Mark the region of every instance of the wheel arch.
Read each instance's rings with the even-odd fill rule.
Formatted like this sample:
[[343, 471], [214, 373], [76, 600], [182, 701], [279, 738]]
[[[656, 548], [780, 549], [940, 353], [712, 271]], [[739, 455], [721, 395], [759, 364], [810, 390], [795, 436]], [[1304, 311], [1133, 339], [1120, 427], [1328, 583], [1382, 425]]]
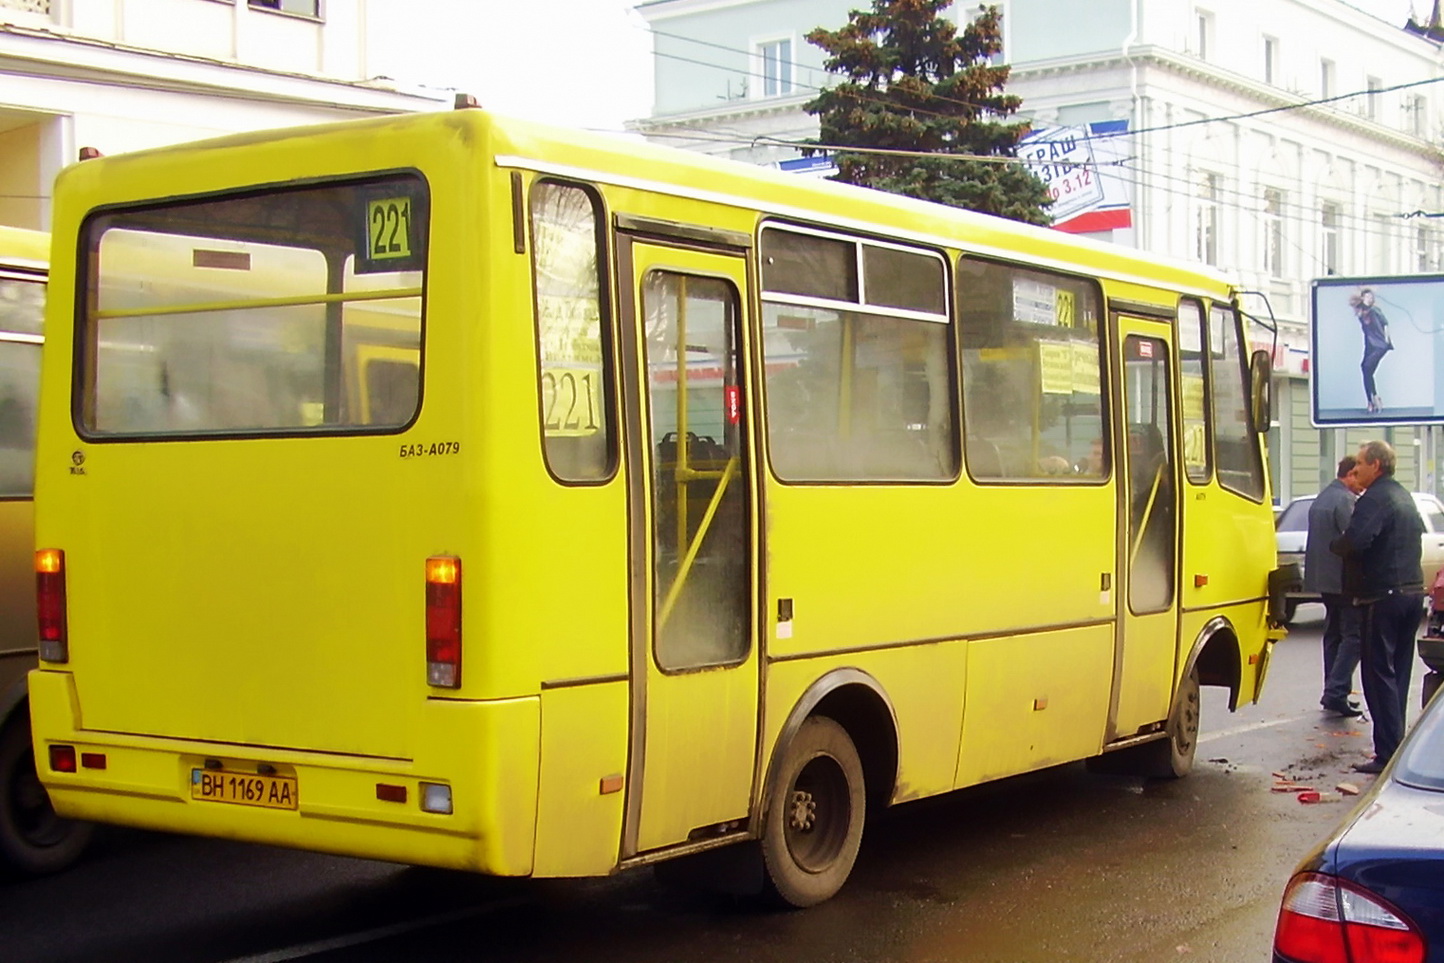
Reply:
[[899, 760], [899, 732], [895, 710], [882, 685], [868, 673], [856, 668], [840, 668], [829, 671], [812, 683], [795, 704], [772, 747], [763, 784], [763, 799], [759, 812], [766, 812], [778, 761], [804, 722], [814, 715], [828, 716], [843, 727], [856, 748], [863, 770], [868, 811], [875, 811], [889, 805], [896, 784]]
[[1241, 686], [1242, 668], [1239, 637], [1234, 627], [1226, 617], [1218, 616], [1206, 622], [1196, 637], [1183, 667], [1183, 677], [1197, 667], [1200, 685], [1225, 687], [1230, 691], [1229, 706], [1230, 712], [1237, 709]]

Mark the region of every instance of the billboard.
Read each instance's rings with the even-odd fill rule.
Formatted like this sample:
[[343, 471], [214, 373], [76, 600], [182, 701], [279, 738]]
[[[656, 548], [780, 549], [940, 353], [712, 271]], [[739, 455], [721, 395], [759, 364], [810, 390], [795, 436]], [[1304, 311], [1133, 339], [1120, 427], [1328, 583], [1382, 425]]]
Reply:
[[1311, 284], [1311, 400], [1313, 423], [1319, 427], [1391, 424], [1444, 424], [1444, 275], [1320, 278]]
[[1085, 126], [1036, 128], [1019, 142], [1016, 153], [1046, 185], [1054, 202], [1049, 209], [1054, 228], [1072, 233], [1092, 233], [1131, 227], [1131, 172], [1123, 167], [1129, 156], [1128, 120], [1094, 122]]

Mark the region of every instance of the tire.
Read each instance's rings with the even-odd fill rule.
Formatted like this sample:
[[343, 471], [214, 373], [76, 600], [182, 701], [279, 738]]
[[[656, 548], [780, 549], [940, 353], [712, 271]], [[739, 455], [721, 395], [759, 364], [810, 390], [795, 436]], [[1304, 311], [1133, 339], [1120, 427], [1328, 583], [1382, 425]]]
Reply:
[[806, 720], [778, 759], [772, 779], [762, 841], [767, 896], [780, 905], [799, 908], [815, 905], [833, 896], [843, 886], [856, 860], [863, 831], [865, 802], [863, 769], [854, 745], [844, 728], [831, 718], [816, 716]]
[[1181, 682], [1166, 729], [1167, 737], [1140, 745], [1104, 754], [1085, 760], [1089, 771], [1103, 774], [1141, 776], [1149, 778], [1176, 779], [1188, 775], [1192, 768], [1197, 748], [1200, 712], [1200, 687], [1196, 666]]
[[34, 876], [58, 872], [75, 862], [89, 843], [94, 828], [92, 824], [64, 819], [56, 814], [36, 773], [29, 723], [24, 708], [0, 733], [0, 870], [12, 876]]

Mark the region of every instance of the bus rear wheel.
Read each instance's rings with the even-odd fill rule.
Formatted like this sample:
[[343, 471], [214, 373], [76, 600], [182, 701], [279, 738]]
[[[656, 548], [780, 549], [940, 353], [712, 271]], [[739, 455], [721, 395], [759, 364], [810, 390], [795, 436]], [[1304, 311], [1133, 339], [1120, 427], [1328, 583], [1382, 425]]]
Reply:
[[0, 731], [0, 872], [14, 876], [31, 876], [52, 873], [66, 868], [78, 858], [90, 840], [93, 830], [92, 824], [64, 819], [56, 814], [36, 772], [28, 722], [22, 709], [18, 717]]
[[865, 815], [864, 775], [856, 748], [844, 728], [831, 718], [816, 716], [805, 721], [786, 748], [775, 769], [762, 841], [768, 895], [779, 904], [798, 908], [814, 905], [832, 897], [846, 881], [858, 854]]

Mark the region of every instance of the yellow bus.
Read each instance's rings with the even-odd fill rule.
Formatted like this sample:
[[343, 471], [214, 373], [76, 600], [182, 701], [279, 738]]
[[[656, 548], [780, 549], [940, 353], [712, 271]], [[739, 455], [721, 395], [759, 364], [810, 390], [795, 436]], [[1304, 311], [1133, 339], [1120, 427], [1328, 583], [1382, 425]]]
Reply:
[[37, 663], [38, 630], [35, 605], [33, 498], [35, 430], [49, 244], [49, 235], [36, 231], [0, 225], [0, 875], [29, 875], [58, 871], [75, 860], [91, 836], [90, 826], [58, 818], [36, 774], [29, 723], [25, 676]]
[[30, 683], [36, 750], [57, 808], [69, 816], [501, 875], [588, 876], [680, 857], [753, 868], [760, 888], [787, 905], [830, 897], [850, 873], [868, 811], [1068, 761], [1177, 777], [1192, 765], [1201, 684], [1227, 688], [1231, 707], [1258, 699], [1275, 630], [1267, 613], [1274, 544], [1261, 434], [1267, 367], [1249, 362], [1233, 288], [1208, 271], [922, 202], [461, 110], [222, 139], [75, 164], [57, 182], [51, 310], [40, 419], [37, 572], [42, 660]]

